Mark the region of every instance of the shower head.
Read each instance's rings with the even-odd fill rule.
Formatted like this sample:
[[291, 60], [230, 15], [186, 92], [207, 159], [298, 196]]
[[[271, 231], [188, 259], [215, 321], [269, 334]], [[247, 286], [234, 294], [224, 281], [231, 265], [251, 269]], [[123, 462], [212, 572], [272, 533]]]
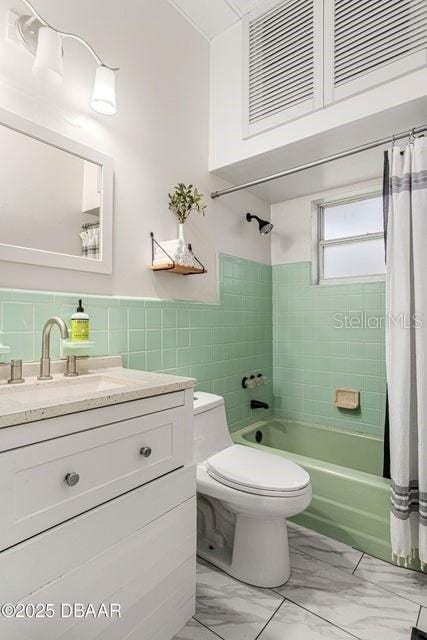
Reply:
[[272, 230], [273, 228], [273, 224], [268, 221], [264, 220], [260, 218], [256, 215], [250, 213], [246, 213], [246, 220], [250, 223], [253, 219], [257, 220], [259, 227], [259, 231], [261, 235], [265, 235], [269, 234]]

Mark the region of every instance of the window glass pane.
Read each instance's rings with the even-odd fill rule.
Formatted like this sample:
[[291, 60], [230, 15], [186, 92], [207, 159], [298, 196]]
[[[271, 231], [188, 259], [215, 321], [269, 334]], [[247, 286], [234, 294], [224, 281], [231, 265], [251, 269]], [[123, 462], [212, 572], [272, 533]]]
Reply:
[[382, 196], [331, 206], [326, 206], [323, 208], [324, 232], [324, 240], [355, 236], [371, 233], [383, 232], [383, 219]]
[[327, 246], [323, 248], [323, 276], [325, 279], [334, 278], [385, 274], [384, 242], [383, 239], [372, 239]]

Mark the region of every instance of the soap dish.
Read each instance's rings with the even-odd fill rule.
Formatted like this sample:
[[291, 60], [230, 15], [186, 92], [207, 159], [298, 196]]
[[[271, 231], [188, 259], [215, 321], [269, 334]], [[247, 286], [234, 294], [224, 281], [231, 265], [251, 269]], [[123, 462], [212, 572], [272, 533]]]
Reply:
[[337, 408], [352, 410], [358, 409], [360, 405], [360, 393], [358, 390], [341, 388], [335, 390], [335, 403], [334, 403]]
[[1, 332], [0, 330], [0, 354], [3, 354], [10, 353], [10, 347], [1, 343], [2, 330]]
[[80, 341], [82, 342], [68, 340], [61, 341], [61, 351], [62, 355], [87, 355], [83, 352], [89, 351], [95, 347], [96, 343], [93, 341]]

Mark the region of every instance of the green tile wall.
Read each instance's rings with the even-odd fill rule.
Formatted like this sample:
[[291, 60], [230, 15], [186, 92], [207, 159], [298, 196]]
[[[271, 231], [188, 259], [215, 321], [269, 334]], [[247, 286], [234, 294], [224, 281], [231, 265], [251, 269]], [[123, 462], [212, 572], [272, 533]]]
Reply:
[[[310, 286], [310, 262], [296, 263], [273, 267], [228, 256], [219, 256], [220, 303], [209, 304], [180, 301], [91, 296], [84, 296], [85, 306], [91, 317], [92, 338], [96, 341], [95, 355], [122, 354], [125, 366], [194, 376], [198, 381], [198, 388], [225, 396], [229, 426], [234, 430], [268, 414], [261, 410], [252, 413], [248, 404], [251, 396], [273, 405], [276, 415], [377, 435], [383, 434], [385, 391], [384, 328], [337, 328], [334, 324], [345, 318], [355, 324], [365, 319], [374, 325], [384, 324], [384, 283], [319, 286]], [[77, 295], [9, 290], [0, 290], [0, 328], [3, 332], [2, 341], [11, 346], [11, 357], [27, 361], [40, 359], [41, 328], [48, 317], [56, 314], [68, 320], [75, 309]], [[333, 405], [335, 387], [349, 387], [361, 390], [361, 409], [353, 412], [336, 409]], [[244, 375], [263, 372], [271, 382], [252, 391], [242, 389], [241, 380]], [[59, 337], [55, 329], [52, 334], [53, 357], [59, 357]]]
[[[226, 401], [228, 421], [232, 430], [250, 423], [260, 415], [261, 411], [252, 412], [249, 403], [251, 396], [272, 404], [272, 294], [271, 267], [259, 263], [221, 255], [219, 259], [220, 304], [208, 304], [169, 300], [157, 300], [113, 297], [83, 296], [85, 307], [91, 318], [91, 337], [96, 343], [93, 355], [122, 354], [125, 366], [196, 377], [198, 381], [198, 388], [223, 395]], [[2, 341], [11, 346], [11, 358], [21, 358], [26, 361], [38, 360], [40, 356], [41, 330], [47, 318], [57, 314], [67, 320], [75, 310], [78, 295], [10, 290], [0, 290], [0, 328], [3, 332]], [[244, 390], [241, 386], [242, 376], [262, 372], [270, 379], [270, 383], [253, 391]], [[52, 333], [52, 357], [59, 357], [59, 336], [55, 328]], [[171, 274], [170, 278], [181, 277]]]
[[[339, 429], [345, 429], [382, 436], [383, 431], [385, 399], [384, 290], [384, 283], [310, 286], [310, 262], [273, 266], [273, 404], [275, 413], [289, 418], [323, 424]], [[334, 407], [333, 402], [336, 387], [348, 387], [361, 390], [361, 408], [355, 411], [341, 410]], [[345, 321], [348, 327], [339, 327]]]

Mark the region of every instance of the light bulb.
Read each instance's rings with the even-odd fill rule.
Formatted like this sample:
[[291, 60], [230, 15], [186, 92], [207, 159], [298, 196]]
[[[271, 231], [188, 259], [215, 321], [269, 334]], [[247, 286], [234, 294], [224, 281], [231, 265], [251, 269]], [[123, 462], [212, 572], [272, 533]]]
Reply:
[[62, 42], [62, 38], [58, 32], [48, 27], [40, 27], [38, 37], [37, 51], [33, 66], [33, 72], [36, 77], [43, 81], [53, 85], [61, 85], [63, 77]]
[[104, 66], [99, 66], [96, 71], [95, 81], [91, 101], [91, 106], [94, 111], [102, 115], [114, 115], [117, 111], [116, 102], [115, 79], [115, 71]]

